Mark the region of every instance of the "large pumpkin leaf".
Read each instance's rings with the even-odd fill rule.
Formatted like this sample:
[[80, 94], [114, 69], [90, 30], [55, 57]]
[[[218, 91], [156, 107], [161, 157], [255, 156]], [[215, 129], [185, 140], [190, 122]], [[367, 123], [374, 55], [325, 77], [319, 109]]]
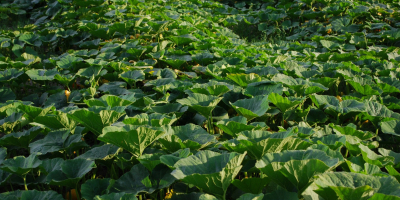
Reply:
[[175, 163], [174, 167], [176, 168], [171, 174], [176, 178], [188, 183], [192, 184], [202, 189], [207, 192], [212, 194], [220, 198], [225, 199], [226, 193], [227, 190], [232, 181], [239, 172], [242, 167], [241, 164], [246, 154], [246, 153], [240, 155], [235, 153], [225, 154], [227, 153], [222, 154], [205, 150], [197, 153], [197, 154], [182, 159]]
[[381, 177], [357, 173], [343, 172], [328, 172], [317, 176], [313, 184], [312, 185], [318, 186], [316, 187], [309, 186], [311, 188], [315, 188], [314, 191], [307, 190], [303, 195], [306, 194], [310, 195], [314, 192], [325, 199], [329, 200], [338, 199], [338, 198], [343, 199], [369, 199], [376, 194], [382, 197], [390, 198], [391, 197], [395, 199], [395, 197], [399, 197], [400, 193], [399, 192], [400, 185], [395, 178], [390, 176], [386, 177]]
[[268, 96], [257, 96], [250, 99], [245, 99], [239, 100], [233, 103], [230, 103], [233, 108], [241, 115], [245, 117], [249, 120], [259, 117], [265, 114], [269, 107], [268, 103]]
[[122, 127], [108, 126], [103, 129], [103, 133], [98, 138], [98, 140], [113, 144], [124, 149], [128, 151], [137, 157], [140, 157], [145, 149], [147, 147], [159, 138], [165, 133], [163, 132], [154, 130], [149, 128], [143, 127], [136, 128], [135, 126], [131, 125], [126, 125]]
[[81, 109], [79, 110], [74, 111], [70, 114], [67, 114], [68, 118], [72, 119], [80, 123], [91, 131], [95, 134], [98, 135], [102, 134], [102, 132], [103, 128], [110, 125], [115, 122], [121, 117], [125, 114], [117, 112], [116, 111], [108, 110], [102, 110], [98, 113], [93, 112], [86, 109]]

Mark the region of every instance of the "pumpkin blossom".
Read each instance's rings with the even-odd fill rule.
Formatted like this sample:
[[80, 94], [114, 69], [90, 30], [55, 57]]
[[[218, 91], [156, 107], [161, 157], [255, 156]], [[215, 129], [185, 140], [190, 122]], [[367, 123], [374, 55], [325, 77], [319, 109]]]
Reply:
[[69, 90], [65, 90], [65, 95], [68, 103], [68, 101], [69, 97], [71, 93]]
[[174, 194], [174, 192], [172, 188], [169, 192], [169, 189], [165, 196], [165, 199], [171, 199], [173, 194]]

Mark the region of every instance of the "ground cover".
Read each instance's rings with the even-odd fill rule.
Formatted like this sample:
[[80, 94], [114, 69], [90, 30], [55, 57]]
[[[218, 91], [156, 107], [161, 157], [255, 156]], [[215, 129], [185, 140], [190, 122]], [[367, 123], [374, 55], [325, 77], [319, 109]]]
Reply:
[[400, 199], [400, 113], [399, 49], [400, 29], [399, 1], [370, 0], [226, 1], [193, 0], [183, 1], [153, 0], [7, 0], [0, 3], [0, 17], [3, 22], [0, 31], [0, 199], [84, 199], [88, 200], [151, 199], [240, 199], [324, 200], [337, 199]]

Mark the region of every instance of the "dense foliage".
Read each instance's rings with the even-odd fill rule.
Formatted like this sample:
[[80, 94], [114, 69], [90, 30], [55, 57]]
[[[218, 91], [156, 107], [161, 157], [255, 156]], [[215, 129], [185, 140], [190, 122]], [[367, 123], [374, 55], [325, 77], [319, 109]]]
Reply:
[[[400, 39], [399, 0], [293, 0], [236, 1], [185, 0], [8, 0], [0, 3], [0, 17], [5, 24], [0, 31], [0, 199], [52, 199], [118, 200], [123, 199], [170, 199], [311, 200], [400, 199], [400, 94], [399, 53]], [[13, 26], [15, 19], [20, 18], [28, 20], [18, 27]]]

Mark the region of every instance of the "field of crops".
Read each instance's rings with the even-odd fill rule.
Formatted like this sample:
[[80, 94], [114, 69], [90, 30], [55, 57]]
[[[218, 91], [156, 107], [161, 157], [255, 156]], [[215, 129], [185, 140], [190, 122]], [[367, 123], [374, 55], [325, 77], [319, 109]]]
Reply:
[[0, 200], [51, 200], [66, 199], [105, 200], [162, 199], [241, 200], [400, 200], [400, 23], [399, 0], [255, 0], [248, 1], [182, 0], [2, 0], [0, 7]]

